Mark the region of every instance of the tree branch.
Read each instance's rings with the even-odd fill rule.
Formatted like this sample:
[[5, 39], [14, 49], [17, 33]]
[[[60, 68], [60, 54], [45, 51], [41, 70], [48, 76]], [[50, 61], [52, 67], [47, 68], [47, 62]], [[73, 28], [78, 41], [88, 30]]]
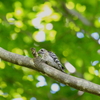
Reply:
[[89, 20], [88, 20], [78, 12], [74, 10], [71, 10], [67, 8], [64, 2], [63, 1], [62, 6], [64, 9], [66, 13], [68, 13], [73, 16], [77, 16], [82, 23], [88, 26], [91, 26], [92, 25]]
[[10, 51], [7, 51], [0, 47], [0, 58], [6, 61], [19, 65], [29, 68], [36, 70], [43, 73], [56, 80], [64, 84], [72, 87], [79, 90], [91, 93], [97, 95], [99, 95], [100, 97], [100, 85], [93, 83], [83, 79], [72, 76], [62, 72], [48, 65], [41, 61], [41, 58], [39, 57], [34, 58], [34, 60], [31, 60], [33, 59], [25, 56], [24, 56], [9, 52]]

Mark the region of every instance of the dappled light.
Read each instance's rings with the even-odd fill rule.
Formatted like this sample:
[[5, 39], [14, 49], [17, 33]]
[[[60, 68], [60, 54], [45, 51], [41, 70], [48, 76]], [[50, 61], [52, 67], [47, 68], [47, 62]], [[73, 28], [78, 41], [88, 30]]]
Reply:
[[66, 5], [68, 9], [72, 9], [76, 6], [75, 5], [73, 2], [69, 1]]
[[41, 24], [40, 23], [42, 19], [37, 17], [38, 18], [32, 19], [32, 23], [36, 28], [40, 28]]
[[84, 92], [82, 91], [78, 91], [78, 95], [80, 96], [84, 94]]
[[76, 5], [76, 9], [80, 12], [84, 12], [86, 10], [86, 6], [82, 5], [78, 3]]
[[23, 25], [22, 21], [15, 21], [15, 26], [19, 28], [22, 28], [23, 26]]
[[41, 6], [41, 11], [38, 15], [37, 13], [37, 17], [43, 18], [44, 17], [48, 16], [52, 14], [52, 8], [51, 10], [48, 4], [50, 3], [47, 3]]
[[42, 76], [38, 76], [38, 78], [37, 78], [39, 82], [35, 85], [38, 87], [41, 87], [47, 85], [45, 78]]
[[94, 66], [98, 64], [100, 62], [98, 61], [94, 61], [90, 63], [93, 65], [91, 66]]
[[51, 93], [53, 93], [53, 94], [60, 90], [60, 88], [58, 84], [54, 83], [51, 85]]
[[75, 73], [76, 71], [75, 67], [73, 65], [68, 62], [66, 62], [65, 65], [66, 69], [71, 73]]
[[46, 26], [47, 31], [48, 30], [52, 30], [53, 26], [51, 23], [48, 23]]
[[76, 62], [76, 66], [81, 67], [83, 66], [83, 60], [81, 59], [77, 59]]
[[[0, 84], [1, 88], [6, 88], [7, 86], [7, 84], [6, 83], [2, 81]], [[6, 96], [6, 93], [3, 93], [1, 90], [1, 94], [5, 94]], [[1, 80], [2, 80], [2, 79], [1, 78]]]
[[77, 34], [76, 34], [78, 38], [83, 38], [84, 36], [85, 35], [81, 32], [77, 32]]
[[46, 34], [46, 40], [48, 40], [52, 42], [55, 42], [55, 38], [57, 33], [55, 30], [52, 30], [47, 33]]
[[88, 69], [88, 70], [90, 74], [94, 74], [95, 70], [96, 69], [92, 66], [91, 65]]
[[87, 72], [84, 73], [84, 78], [88, 80], [92, 80], [94, 77], [95, 76]]
[[92, 37], [97, 40], [99, 39], [99, 34], [96, 32], [95, 32], [91, 34]]
[[94, 22], [95, 27], [100, 28], [100, 22], [97, 18]]
[[1, 62], [0, 60], [0, 69], [4, 69], [5, 67], [5, 63], [3, 61]]
[[[98, 41], [98, 44], [100, 44], [100, 38]], [[98, 53], [99, 53], [99, 52], [98, 51]]]
[[23, 36], [23, 41], [26, 43], [30, 44], [32, 41], [29, 37], [25, 36], [24, 38]]
[[34, 97], [33, 97], [29, 100], [38, 100]]
[[14, 100], [25, 100], [22, 98], [13, 98], [15, 99], [11, 99]]
[[17, 91], [18, 93], [23, 94], [24, 91], [23, 88], [18, 88]]
[[40, 31], [38, 32], [34, 34], [33, 33], [33, 37], [36, 41], [41, 42], [45, 41], [45, 33], [42, 31]]
[[24, 8], [19, 7], [15, 8], [14, 16], [15, 15], [19, 20], [23, 15], [23, 9]]
[[19, 48], [14, 48], [13, 50], [12, 48], [12, 52], [19, 54], [23, 54], [23, 51]]
[[13, 39], [14, 41], [17, 37], [17, 34], [15, 33], [11, 34], [12, 41]]
[[[30, 48], [36, 48], [36, 52], [42, 48], [46, 49], [46, 50], [54, 52], [65, 69], [65, 73], [63, 74], [68, 74], [76, 77], [81, 78], [100, 85], [100, 47], [100, 0], [89, 1], [81, 0], [52, 0], [9, 0], [7, 3], [7, 0], [1, 0], [0, 3], [0, 47], [1, 47], [10, 52], [25, 56], [26, 58], [30, 57], [32, 62], [35, 57], [32, 56]], [[93, 99], [99, 100], [100, 98], [95, 95], [91, 94], [78, 90], [74, 89], [74, 88], [62, 83], [63, 79], [61, 83], [55, 79], [55, 76], [53, 77], [54, 79], [50, 78], [50, 74], [45, 73], [45, 74], [32, 69], [31, 70], [29, 65], [28, 68], [9, 62], [5, 59], [4, 60], [0, 58], [0, 100], [95, 100]], [[9, 59], [13, 57], [7, 53], [4, 57], [9, 56]], [[22, 63], [20, 59], [18, 59], [18, 63]], [[27, 60], [23, 60], [28, 64]], [[45, 60], [44, 63], [49, 64]], [[54, 75], [58, 74], [56, 71]], [[67, 82], [69, 80], [63, 80]], [[13, 62], [17, 63], [16, 61]], [[86, 87], [83, 88], [86, 89]]]

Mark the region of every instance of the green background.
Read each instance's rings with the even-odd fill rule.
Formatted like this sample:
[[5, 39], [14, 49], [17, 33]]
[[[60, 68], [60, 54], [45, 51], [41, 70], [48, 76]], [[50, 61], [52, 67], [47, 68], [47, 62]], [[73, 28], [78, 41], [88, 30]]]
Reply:
[[[0, 0], [0, 46], [9, 51], [22, 55], [32, 57], [30, 49], [32, 47], [36, 48], [38, 51], [40, 48], [44, 48], [57, 54], [62, 64], [69, 62], [76, 69], [75, 73], [71, 73], [67, 71], [65, 71], [69, 73], [74, 76], [88, 80], [94, 83], [100, 84], [100, 66], [99, 62], [100, 54], [100, 36], [99, 38], [100, 30], [100, 0], [86, 0], [88, 1], [82, 0]], [[0, 100], [95, 100], [100, 100], [99, 96], [87, 93], [80, 92], [80, 91], [70, 87], [62, 84], [36, 71], [1, 60], [0, 63]], [[57, 91], [52, 90], [52, 87], [55, 83], [58, 88]], [[18, 97], [20, 99], [14, 99]]]

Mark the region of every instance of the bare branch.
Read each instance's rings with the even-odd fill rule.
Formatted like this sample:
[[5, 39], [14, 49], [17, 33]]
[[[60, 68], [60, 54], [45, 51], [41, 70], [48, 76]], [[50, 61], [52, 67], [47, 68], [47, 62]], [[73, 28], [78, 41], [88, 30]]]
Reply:
[[26, 67], [36, 70], [43, 73], [56, 80], [64, 84], [72, 87], [79, 90], [91, 93], [97, 95], [99, 95], [100, 97], [100, 85], [93, 83], [83, 79], [72, 76], [62, 72], [48, 65], [43, 62], [42, 61], [40, 57], [33, 58], [35, 59], [33, 61], [31, 58], [16, 54], [10, 52], [5, 50], [4, 49], [0, 47], [0, 58], [6, 61], [16, 64]]
[[0, 47], [0, 57], [1, 59], [15, 64], [23, 66], [27, 66], [29, 68], [34, 69], [36, 68], [32, 66], [34, 66], [34, 63], [32, 59], [28, 57], [17, 54], [13, 53], [3, 49], [3, 48]]
[[66, 7], [65, 3], [62, 3], [62, 7], [64, 8], [65, 12], [69, 13], [71, 15], [76, 16], [80, 19], [82, 23], [88, 26], [91, 26], [91, 24], [89, 20], [88, 20], [78, 12], [74, 10], [71, 10]]

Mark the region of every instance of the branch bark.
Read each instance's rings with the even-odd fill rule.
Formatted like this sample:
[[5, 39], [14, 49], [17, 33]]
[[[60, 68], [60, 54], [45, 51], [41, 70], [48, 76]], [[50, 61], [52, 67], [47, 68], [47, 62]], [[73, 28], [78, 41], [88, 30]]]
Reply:
[[30, 68], [43, 73], [56, 80], [57, 81], [58, 81], [64, 84], [72, 87], [79, 90], [94, 94], [100, 96], [100, 85], [93, 83], [83, 79], [72, 76], [62, 72], [48, 65], [41, 61], [41, 58], [39, 57], [34, 58], [34, 60], [31, 58], [24, 56], [13, 53], [3, 49], [3, 48], [0, 47], [0, 57], [1, 59], [15, 64], [29, 68]]
[[65, 12], [68, 13], [73, 16], [77, 16], [82, 23], [88, 26], [91, 26], [92, 25], [90, 21], [83, 16], [78, 12], [74, 10], [71, 10], [67, 8], [64, 2], [62, 4], [62, 8], [64, 8]]

